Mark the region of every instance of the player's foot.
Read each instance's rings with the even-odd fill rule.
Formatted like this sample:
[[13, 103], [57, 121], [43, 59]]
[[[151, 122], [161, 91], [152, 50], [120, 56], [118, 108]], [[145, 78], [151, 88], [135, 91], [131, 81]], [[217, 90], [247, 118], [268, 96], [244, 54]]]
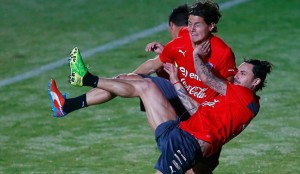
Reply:
[[55, 80], [51, 79], [48, 84], [48, 92], [52, 105], [52, 110], [55, 118], [56, 117], [61, 117], [66, 115], [68, 114], [64, 112], [62, 108], [65, 102], [66, 96], [62, 94], [61, 94], [56, 85]]
[[85, 74], [86, 74], [88, 70], [84, 63], [82, 59], [82, 57], [78, 48], [76, 47], [71, 51], [70, 56], [69, 60], [68, 58], [70, 70], [70, 76], [69, 81], [71, 85], [78, 86], [83, 86], [83, 78]]

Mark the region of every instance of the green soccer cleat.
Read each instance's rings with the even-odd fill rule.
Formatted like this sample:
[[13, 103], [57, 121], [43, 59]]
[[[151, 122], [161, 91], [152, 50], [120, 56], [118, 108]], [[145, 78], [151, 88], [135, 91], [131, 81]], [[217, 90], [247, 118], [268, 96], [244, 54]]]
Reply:
[[82, 57], [78, 48], [76, 47], [71, 51], [70, 56], [71, 57], [67, 60], [69, 61], [70, 73], [69, 81], [71, 85], [78, 86], [83, 86], [83, 78], [85, 74], [86, 74], [88, 70], [84, 63], [82, 59]]

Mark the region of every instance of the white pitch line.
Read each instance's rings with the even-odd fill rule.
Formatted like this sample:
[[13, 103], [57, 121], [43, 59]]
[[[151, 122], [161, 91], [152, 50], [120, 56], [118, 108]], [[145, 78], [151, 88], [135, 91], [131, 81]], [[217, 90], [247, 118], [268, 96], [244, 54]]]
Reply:
[[[86, 59], [96, 54], [114, 49], [124, 45], [135, 41], [139, 39], [145, 38], [152, 35], [165, 30], [168, 28], [168, 23], [163, 23], [157, 26], [143, 31], [123, 38], [115, 41], [110, 42], [106, 44], [90, 49], [81, 53], [85, 60]], [[68, 57], [65, 57], [58, 61], [48, 64], [42, 66], [32, 70], [0, 81], [0, 87], [2, 87], [24, 80], [34, 77], [46, 72], [62, 66], [66, 64], [67, 62]], [[234, 0], [232, 1], [231, 1], [220, 4], [220, 8], [221, 10], [225, 10], [238, 5], [246, 2], [250, 0]]]

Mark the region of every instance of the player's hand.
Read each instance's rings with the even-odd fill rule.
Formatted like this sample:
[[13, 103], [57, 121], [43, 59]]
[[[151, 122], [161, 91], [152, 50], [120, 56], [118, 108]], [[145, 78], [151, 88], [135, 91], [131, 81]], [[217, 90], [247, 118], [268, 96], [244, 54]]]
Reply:
[[148, 44], [147, 43], [145, 50], [147, 52], [152, 52], [150, 51], [157, 53], [157, 54], [161, 54], [164, 48], [164, 47], [161, 43], [157, 42], [152, 42]]
[[207, 40], [201, 43], [201, 44], [196, 46], [194, 50], [194, 55], [197, 55], [198, 54], [200, 58], [204, 58], [205, 57], [209, 54], [211, 50], [210, 46], [210, 42], [211, 41]]
[[174, 84], [175, 83], [179, 81], [178, 78], [177, 74], [178, 70], [176, 66], [175, 68], [175, 65], [170, 63], [164, 63], [163, 66], [164, 66], [164, 70], [169, 74], [169, 78], [170, 82]]

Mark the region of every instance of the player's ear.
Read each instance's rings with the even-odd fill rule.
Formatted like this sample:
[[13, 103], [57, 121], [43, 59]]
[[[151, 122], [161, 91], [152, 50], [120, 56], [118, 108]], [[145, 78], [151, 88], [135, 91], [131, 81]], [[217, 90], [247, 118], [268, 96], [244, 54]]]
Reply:
[[209, 30], [212, 32], [214, 29], [216, 25], [213, 21], [209, 26]]
[[261, 83], [261, 79], [259, 78], [255, 78], [253, 81], [253, 86], [255, 86], [255, 87]]
[[169, 27], [172, 28], [173, 28], [175, 24], [174, 23], [170, 21], [169, 23]]

